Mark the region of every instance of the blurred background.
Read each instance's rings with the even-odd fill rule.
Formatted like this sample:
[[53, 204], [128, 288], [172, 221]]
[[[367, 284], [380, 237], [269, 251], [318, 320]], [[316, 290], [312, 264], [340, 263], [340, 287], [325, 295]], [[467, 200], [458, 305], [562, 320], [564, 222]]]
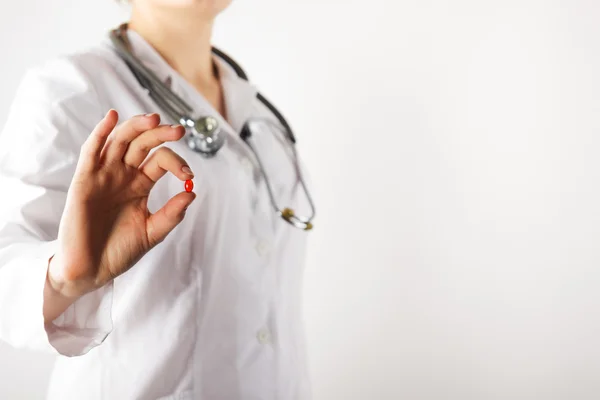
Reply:
[[[283, 110], [297, 132], [300, 152], [311, 173], [319, 215], [311, 241], [305, 279], [305, 312], [315, 400], [438, 400], [590, 400], [600, 398], [600, 247], [600, 156], [600, 3], [594, 0], [430, 0], [408, 1], [372, 0], [236, 0], [216, 25], [215, 43], [239, 60], [257, 86]], [[72, 52], [103, 40], [108, 29], [127, 19], [127, 11], [110, 0], [12, 0], [0, 5], [0, 124], [4, 122], [18, 83], [27, 69], [59, 54]], [[42, 399], [53, 358], [0, 345], [0, 399]]]

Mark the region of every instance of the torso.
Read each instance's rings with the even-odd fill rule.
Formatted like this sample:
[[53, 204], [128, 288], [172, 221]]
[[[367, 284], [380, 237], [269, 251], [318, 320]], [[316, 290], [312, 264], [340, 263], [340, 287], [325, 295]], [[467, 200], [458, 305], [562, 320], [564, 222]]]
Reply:
[[[206, 159], [189, 149], [184, 140], [167, 144], [188, 162], [195, 174], [195, 190], [198, 196], [180, 226], [127, 273], [115, 280], [112, 313], [114, 329], [103, 344], [81, 357], [58, 359], [49, 397], [55, 399], [307, 399], [308, 390], [301, 310], [301, 286], [306, 234], [286, 224], [274, 212], [253, 154], [239, 136], [240, 121], [230, 114], [231, 126], [226, 123], [227, 142], [214, 159]], [[137, 114], [160, 111], [107, 44], [72, 58], [95, 85], [99, 110], [117, 109], [122, 121]], [[306, 211], [307, 205], [287, 151], [289, 144], [265, 125], [255, 134], [255, 142], [281, 206], [295, 206]], [[168, 174], [155, 187], [150, 197], [149, 208], [155, 212], [171, 197], [183, 190], [183, 182]], [[175, 90], [197, 110], [207, 109], [206, 100], [181, 82], [173, 82]], [[248, 114], [255, 117], [275, 118], [250, 95]], [[176, 123], [163, 115], [163, 123]]]

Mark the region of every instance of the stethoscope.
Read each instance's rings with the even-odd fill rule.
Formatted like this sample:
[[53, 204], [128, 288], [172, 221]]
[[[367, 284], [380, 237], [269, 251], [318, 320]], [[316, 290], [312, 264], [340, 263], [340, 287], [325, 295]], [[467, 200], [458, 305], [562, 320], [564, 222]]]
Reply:
[[[191, 117], [193, 110], [189, 105], [172, 91], [151, 71], [142, 64], [132, 52], [127, 36], [127, 24], [123, 24], [110, 32], [110, 38], [119, 56], [123, 59], [139, 82], [147, 91], [149, 95], [162, 110], [185, 127], [187, 133], [185, 137], [189, 148], [207, 158], [215, 156], [225, 143], [225, 134], [221, 129], [218, 122], [214, 117], [206, 116], [195, 119]], [[315, 206], [303, 178], [299, 164], [295, 145], [296, 141], [291, 128], [283, 116], [265, 97], [258, 93], [256, 98], [269, 109], [277, 119], [283, 128], [287, 140], [292, 150], [296, 172], [311, 209], [310, 217], [298, 216], [292, 208], [279, 208], [275, 199], [273, 191], [263, 165], [259, 156], [249, 140], [252, 136], [251, 121], [246, 122], [239, 136], [250, 148], [254, 154], [259, 165], [261, 173], [265, 182], [271, 202], [277, 214], [293, 226], [307, 231], [313, 228], [312, 222], [315, 216]], [[241, 79], [248, 80], [247, 76], [241, 67], [230, 57], [218, 49], [213, 47], [211, 52], [232, 67], [235, 72]]]

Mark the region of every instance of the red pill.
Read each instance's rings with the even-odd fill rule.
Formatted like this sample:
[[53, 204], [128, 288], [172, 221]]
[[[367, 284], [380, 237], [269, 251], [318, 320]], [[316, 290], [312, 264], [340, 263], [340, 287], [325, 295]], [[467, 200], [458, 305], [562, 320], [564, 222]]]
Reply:
[[185, 186], [185, 191], [189, 193], [190, 192], [192, 192], [194, 185], [192, 180], [186, 180], [185, 183], [184, 188]]

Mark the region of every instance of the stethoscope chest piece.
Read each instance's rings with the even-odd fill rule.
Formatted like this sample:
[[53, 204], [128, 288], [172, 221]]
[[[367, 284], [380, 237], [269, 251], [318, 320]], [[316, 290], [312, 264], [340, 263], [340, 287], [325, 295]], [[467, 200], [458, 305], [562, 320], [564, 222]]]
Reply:
[[225, 142], [225, 138], [217, 120], [213, 117], [207, 116], [195, 120], [187, 117], [181, 119], [180, 121], [185, 128], [187, 133], [186, 138], [187, 143], [190, 148], [206, 157], [212, 157], [221, 149]]

